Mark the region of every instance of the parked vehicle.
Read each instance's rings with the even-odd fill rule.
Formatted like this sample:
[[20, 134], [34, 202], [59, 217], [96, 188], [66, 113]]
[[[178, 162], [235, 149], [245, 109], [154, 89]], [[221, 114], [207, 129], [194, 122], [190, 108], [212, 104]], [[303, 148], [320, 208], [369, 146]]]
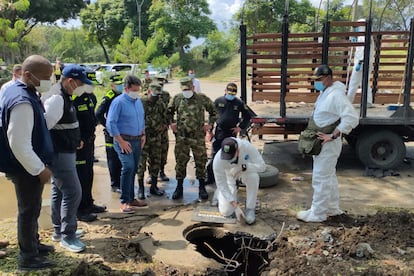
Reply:
[[124, 64], [119, 63], [115, 64], [105, 64], [101, 65], [95, 70], [96, 74], [96, 79], [98, 83], [102, 84], [109, 79], [110, 76], [116, 74], [128, 74], [139, 75], [140, 70], [138, 64]]
[[[254, 121], [258, 126], [254, 133], [259, 135], [270, 134], [282, 134], [286, 139], [289, 134], [297, 135], [305, 128], [311, 114], [290, 114], [286, 107], [286, 102], [301, 102], [314, 103], [319, 93], [314, 90], [313, 84], [310, 80], [313, 70], [321, 64], [326, 64], [333, 68], [335, 79], [347, 83], [352, 65], [352, 49], [357, 46], [365, 46], [364, 63], [374, 62], [372, 77], [367, 66], [363, 66], [362, 92], [358, 94], [356, 99], [360, 101], [360, 115], [359, 124], [345, 139], [355, 150], [356, 155], [364, 165], [370, 168], [390, 169], [398, 167], [406, 157], [405, 142], [414, 141], [414, 112], [410, 104], [414, 87], [412, 87], [414, 48], [414, 17], [411, 21], [410, 31], [381, 31], [371, 32], [371, 20], [364, 22], [325, 22], [322, 33], [289, 33], [287, 19], [283, 21], [282, 33], [270, 34], [255, 34], [246, 39], [245, 26], [241, 29], [242, 99], [246, 99], [246, 75], [247, 68], [251, 67], [252, 83], [252, 99], [280, 102], [280, 118], [255, 118]], [[377, 110], [382, 112], [367, 112], [367, 88], [371, 84], [375, 107], [373, 111]], [[375, 57], [373, 62], [369, 60], [370, 39], [372, 35], [375, 42]], [[352, 32], [348, 30], [358, 26], [365, 26], [366, 32]], [[365, 36], [365, 42], [353, 42], [350, 37]], [[379, 105], [384, 103], [393, 104], [386, 107]]]

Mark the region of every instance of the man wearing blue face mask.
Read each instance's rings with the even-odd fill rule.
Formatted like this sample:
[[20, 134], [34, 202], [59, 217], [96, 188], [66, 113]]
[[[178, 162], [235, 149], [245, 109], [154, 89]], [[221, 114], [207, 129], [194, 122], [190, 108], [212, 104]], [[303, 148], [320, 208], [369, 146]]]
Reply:
[[82, 190], [82, 198], [78, 210], [77, 216], [79, 221], [90, 222], [97, 219], [96, 213], [102, 213], [106, 211], [106, 207], [94, 204], [94, 200], [92, 194], [92, 188], [94, 176], [93, 166], [94, 162], [94, 152], [95, 148], [94, 143], [96, 138], [95, 133], [97, 123], [97, 119], [95, 115], [95, 108], [97, 101], [96, 97], [93, 92], [93, 85], [86, 85], [84, 91], [84, 93], [79, 96], [73, 95], [72, 97], [74, 106], [79, 123], [81, 138], [81, 146], [77, 149], [76, 156], [76, 167]]
[[212, 168], [212, 163], [215, 155], [220, 148], [223, 140], [228, 137], [237, 137], [238, 133], [244, 132], [250, 123], [251, 115], [247, 106], [243, 101], [236, 97], [237, 93], [237, 85], [234, 83], [227, 83], [225, 91], [225, 95], [216, 99], [214, 103], [218, 113], [218, 120], [217, 118], [212, 145], [211, 160], [207, 166], [207, 179], [206, 183], [210, 184], [214, 182], [214, 176]]
[[[342, 133], [348, 134], [354, 128], [358, 125], [358, 114], [355, 110], [345, 94], [345, 85], [341, 82], [333, 80], [333, 74], [331, 68], [326, 65], [320, 65], [315, 71], [312, 77], [315, 80], [314, 87], [321, 92], [316, 101], [314, 110], [312, 116], [309, 121], [308, 129], [317, 129], [317, 139], [322, 140], [322, 147], [321, 152], [317, 155], [313, 155], [312, 186], [314, 190], [311, 208], [305, 211], [301, 211], [297, 213], [297, 219], [307, 222], [321, 222], [326, 220], [328, 216], [335, 216], [343, 213], [339, 206], [339, 199], [338, 180], [336, 174], [336, 164], [342, 148], [342, 142], [341, 137]], [[327, 133], [322, 133], [322, 128], [335, 129], [331, 132]]]
[[121, 191], [120, 187], [121, 167], [121, 163], [117, 154], [114, 148], [113, 142], [113, 138], [106, 129], [106, 119], [108, 114], [109, 108], [113, 100], [120, 95], [121, 95], [124, 88], [123, 85], [123, 78], [119, 75], [112, 75], [110, 78], [110, 84], [111, 88], [105, 95], [95, 114], [98, 121], [104, 128], [105, 145], [107, 160], [107, 164], [110, 176], [111, 182], [111, 188], [112, 192], [120, 193]]

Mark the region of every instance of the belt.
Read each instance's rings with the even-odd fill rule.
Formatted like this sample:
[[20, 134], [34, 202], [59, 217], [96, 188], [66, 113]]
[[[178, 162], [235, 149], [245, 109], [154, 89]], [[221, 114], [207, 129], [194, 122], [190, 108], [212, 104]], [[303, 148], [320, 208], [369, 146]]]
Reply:
[[123, 134], [119, 135], [125, 140], [141, 140], [142, 135], [134, 136]]

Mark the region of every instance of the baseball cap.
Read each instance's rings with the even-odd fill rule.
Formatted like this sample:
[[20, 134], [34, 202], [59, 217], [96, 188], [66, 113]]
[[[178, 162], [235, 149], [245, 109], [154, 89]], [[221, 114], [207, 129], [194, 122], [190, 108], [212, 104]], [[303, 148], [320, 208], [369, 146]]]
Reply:
[[112, 81], [115, 84], [122, 84], [123, 82], [123, 78], [119, 75], [113, 75], [109, 78], [111, 83]]
[[87, 75], [85, 69], [79, 65], [75, 64], [72, 64], [65, 66], [62, 72], [63, 77], [77, 79], [81, 81], [81, 82], [85, 84], [91, 85], [93, 84], [92, 81], [87, 78]]
[[231, 92], [237, 93], [237, 85], [234, 83], [228, 83], [226, 87], [226, 91]]
[[313, 76], [310, 78], [314, 79], [318, 79], [323, 76], [332, 76], [332, 71], [328, 65], [323, 64], [319, 66], [315, 69]]
[[181, 79], [180, 78], [180, 83], [181, 89], [185, 90], [188, 89], [192, 89], [193, 85], [192, 80], [190, 77], [185, 77]]
[[231, 160], [234, 156], [238, 147], [237, 141], [234, 139], [230, 137], [223, 139], [223, 141], [221, 147], [221, 159], [224, 160]]

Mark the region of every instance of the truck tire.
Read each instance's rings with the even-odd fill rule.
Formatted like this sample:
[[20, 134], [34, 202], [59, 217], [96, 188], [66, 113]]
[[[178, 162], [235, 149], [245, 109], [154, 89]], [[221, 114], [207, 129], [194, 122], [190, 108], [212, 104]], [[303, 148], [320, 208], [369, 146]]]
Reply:
[[[264, 172], [259, 173], [259, 179], [260, 177], [259, 184], [259, 188], [266, 188], [274, 186], [278, 183], [278, 178], [279, 170], [275, 167], [270, 165], [266, 165], [266, 168]], [[245, 187], [245, 184], [240, 181], [238, 184], [239, 186], [244, 187]]]
[[397, 134], [389, 130], [372, 131], [365, 132], [358, 137], [356, 145], [356, 153], [361, 162], [366, 166], [371, 168], [388, 169], [394, 168], [401, 164], [406, 154], [406, 147], [401, 137]]

